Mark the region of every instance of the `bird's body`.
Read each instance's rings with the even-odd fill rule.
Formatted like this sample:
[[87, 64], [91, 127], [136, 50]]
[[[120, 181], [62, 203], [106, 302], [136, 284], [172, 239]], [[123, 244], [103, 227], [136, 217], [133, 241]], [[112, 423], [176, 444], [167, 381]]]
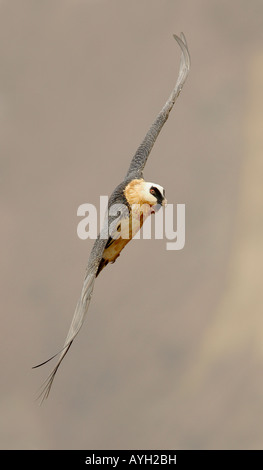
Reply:
[[[124, 189], [122, 195], [122, 203], [125, 209], [123, 216], [120, 220], [114, 233], [109, 237], [104, 250], [97, 274], [98, 275], [101, 271], [109, 262], [113, 263], [117, 258], [125, 246], [127, 245], [140, 229], [148, 216], [155, 212], [159, 205], [161, 206], [166, 204], [166, 201], [163, 188], [159, 185], [146, 182], [142, 179], [133, 179], [128, 183], [124, 185]], [[155, 197], [150, 191], [156, 193]], [[118, 194], [118, 187], [116, 191]], [[110, 207], [113, 206], [112, 202]]]
[[[174, 36], [181, 48], [182, 55], [178, 80], [169, 98], [155, 120], [135, 154], [124, 179], [115, 189], [109, 199], [108, 208], [104, 224], [102, 229], [95, 242], [91, 251], [82, 290], [64, 346], [59, 352], [60, 356], [56, 365], [44, 385], [41, 395], [43, 399], [48, 397], [56, 373], [62, 361], [79, 331], [85, 319], [93, 291], [95, 279], [108, 264], [115, 262], [124, 248], [141, 228], [146, 218], [155, 212], [162, 206], [166, 204], [165, 193], [163, 187], [157, 184], [144, 181], [143, 172], [147, 159], [156, 140], [163, 126], [167, 119], [176, 99], [179, 95], [189, 72], [190, 64], [190, 59], [185, 37], [181, 33], [181, 38]], [[51, 358], [35, 367], [39, 367], [54, 358], [56, 354]]]

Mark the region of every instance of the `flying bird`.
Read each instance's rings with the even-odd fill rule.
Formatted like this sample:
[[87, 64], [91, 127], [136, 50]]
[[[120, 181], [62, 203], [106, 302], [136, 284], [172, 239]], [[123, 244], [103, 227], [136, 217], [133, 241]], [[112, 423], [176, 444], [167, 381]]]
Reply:
[[90, 254], [80, 298], [77, 304], [70, 328], [63, 347], [57, 354], [33, 368], [40, 367], [59, 355], [56, 365], [44, 383], [40, 396], [43, 400], [48, 397], [56, 374], [61, 363], [67, 353], [84, 322], [91, 299], [96, 278], [107, 265], [115, 261], [123, 249], [141, 227], [147, 217], [166, 204], [165, 191], [163, 187], [155, 183], [144, 181], [143, 171], [149, 155], [155, 142], [173, 107], [180, 93], [188, 75], [190, 67], [190, 57], [185, 37], [182, 32], [180, 37], [173, 35], [182, 51], [178, 78], [174, 89], [153, 123], [132, 159], [127, 173], [124, 179], [115, 189], [109, 198], [107, 214], [103, 227], [94, 244]]

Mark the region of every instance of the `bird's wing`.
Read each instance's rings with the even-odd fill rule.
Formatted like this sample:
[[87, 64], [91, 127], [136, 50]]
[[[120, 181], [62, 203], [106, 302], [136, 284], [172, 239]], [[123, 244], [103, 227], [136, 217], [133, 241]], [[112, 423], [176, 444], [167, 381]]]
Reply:
[[180, 37], [174, 35], [174, 37], [178, 43], [182, 51], [179, 74], [176, 84], [169, 98], [155, 120], [135, 154], [131, 162], [126, 178], [133, 176], [135, 178], [141, 178], [143, 175], [143, 170], [149, 155], [156, 140], [163, 126], [168, 118], [170, 112], [176, 100], [180, 93], [188, 75], [190, 68], [190, 57], [185, 37], [182, 32]]
[[38, 398], [42, 401], [48, 397], [56, 374], [61, 363], [68, 351], [72, 343], [82, 326], [84, 322], [88, 309], [92, 295], [98, 267], [103, 256], [104, 249], [109, 239], [114, 232], [116, 237], [116, 229], [123, 217], [127, 217], [127, 213], [128, 209], [122, 204], [115, 204], [114, 216], [109, 210], [109, 216], [105, 218], [103, 229], [94, 244], [90, 255], [86, 273], [82, 289], [80, 298], [77, 304], [73, 318], [63, 348], [56, 354], [47, 360], [33, 367], [34, 368], [42, 366], [60, 354], [58, 361], [51, 373], [44, 383]]

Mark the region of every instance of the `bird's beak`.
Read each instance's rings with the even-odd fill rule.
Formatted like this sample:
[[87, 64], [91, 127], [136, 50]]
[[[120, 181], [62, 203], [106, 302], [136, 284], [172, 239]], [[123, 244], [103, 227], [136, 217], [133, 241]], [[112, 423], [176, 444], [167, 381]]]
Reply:
[[153, 206], [152, 207], [151, 213], [153, 213], [157, 212], [162, 208], [160, 207], [165, 207], [167, 204], [167, 199], [165, 198], [163, 198], [160, 205], [160, 203], [158, 203]]

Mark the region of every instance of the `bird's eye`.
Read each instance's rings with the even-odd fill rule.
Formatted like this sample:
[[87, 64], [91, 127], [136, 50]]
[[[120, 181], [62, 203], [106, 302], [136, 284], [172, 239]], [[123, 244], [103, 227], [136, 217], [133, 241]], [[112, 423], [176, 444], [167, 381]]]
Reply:
[[150, 191], [151, 194], [155, 195], [155, 191], [154, 188], [151, 188]]

